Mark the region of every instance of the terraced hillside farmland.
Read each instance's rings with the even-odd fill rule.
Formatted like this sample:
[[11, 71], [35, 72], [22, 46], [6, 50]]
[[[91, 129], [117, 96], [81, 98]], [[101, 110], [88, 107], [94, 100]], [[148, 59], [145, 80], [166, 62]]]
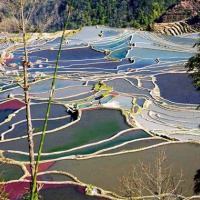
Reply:
[[[174, 173], [182, 169], [187, 184], [192, 186], [182, 194], [190, 197], [193, 193], [193, 179], [196, 172], [200, 167], [200, 162], [198, 158], [200, 151], [200, 111], [196, 109], [200, 100], [200, 94], [196, 92], [186, 71], [185, 64], [189, 58], [196, 54], [197, 48], [193, 46], [197, 40], [198, 34], [187, 34], [177, 37], [156, 34], [149, 32], [116, 28], [100, 27], [85, 27], [78, 33], [65, 39], [59, 65], [55, 91], [53, 99], [45, 141], [40, 163], [38, 181], [43, 186], [40, 192], [44, 199], [50, 200], [54, 198], [54, 192], [58, 194], [60, 199], [124, 199], [123, 195], [119, 190], [120, 185], [119, 180], [124, 174], [141, 161], [145, 163], [151, 162], [153, 158], [161, 148], [166, 151], [167, 161], [166, 166], [174, 165]], [[1, 161], [0, 170], [2, 169], [5, 182], [5, 189], [11, 200], [19, 199], [25, 194], [30, 182], [30, 173], [24, 99], [23, 90], [19, 85], [23, 77], [23, 71], [20, 62], [23, 56], [23, 50], [20, 45], [7, 43], [0, 46], [1, 51], [13, 48], [14, 59], [8, 61], [2, 69], [0, 79], [0, 141]], [[53, 38], [49, 39], [43, 37], [29, 40], [28, 48], [29, 58], [33, 65], [28, 70], [29, 77], [32, 120], [34, 131], [35, 153], [36, 157], [47, 106], [50, 89], [60, 38]], [[69, 112], [69, 108], [77, 112], [76, 117]]]

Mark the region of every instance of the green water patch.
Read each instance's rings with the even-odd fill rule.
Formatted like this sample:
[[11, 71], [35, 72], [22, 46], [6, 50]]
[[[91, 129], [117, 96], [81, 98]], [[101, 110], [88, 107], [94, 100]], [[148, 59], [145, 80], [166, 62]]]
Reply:
[[144, 131], [139, 129], [140, 130], [136, 130], [128, 131], [111, 140], [104, 142], [100, 144], [96, 144], [92, 146], [90, 146], [72, 151], [64, 153], [52, 155], [46, 156], [42, 156], [42, 159], [47, 160], [55, 159], [61, 157], [63, 157], [73, 155], [82, 155], [91, 154], [101, 150], [113, 147], [124, 143], [125, 142], [136, 140], [136, 139], [147, 138], [151, 137], [149, 134]]
[[[90, 102], [85, 103], [78, 105], [78, 108], [81, 109], [88, 108], [92, 106], [94, 106], [100, 104], [99, 99], [101, 99], [101, 104], [104, 104], [112, 100], [114, 97], [113, 95], [107, 95], [108, 93], [106, 92], [104, 93], [98, 97], [92, 98], [90, 101]], [[104, 94], [108, 96], [102, 97]]]
[[[68, 156], [75, 155], [75, 156], [80, 155], [85, 155], [95, 153], [98, 151], [113, 147], [124, 143], [126, 142], [133, 141], [137, 139], [148, 138], [152, 137], [151, 136], [143, 130], [139, 129], [137, 130], [132, 130], [125, 132], [117, 137], [112, 139], [108, 141], [106, 141], [100, 144], [97, 144], [79, 149], [63, 153], [58, 154], [46, 155], [42, 155], [41, 158], [43, 160], [50, 160]], [[16, 153], [13, 153], [5, 152], [4, 155], [6, 158], [10, 158], [19, 161], [29, 161], [29, 157], [28, 156]]]
[[[27, 135], [27, 122], [23, 122], [16, 125], [15, 125], [14, 129], [4, 135], [4, 139], [10, 139], [25, 136]], [[63, 119], [59, 119], [49, 120], [48, 122], [47, 129], [45, 130], [49, 131], [58, 128], [67, 124], [71, 122], [71, 117], [67, 117]], [[40, 120], [32, 120], [33, 133], [42, 132], [44, 123], [44, 120], [42, 119]]]
[[13, 89], [19, 86], [18, 84], [11, 84], [9, 85], [5, 85], [2, 87], [2, 91]]
[[39, 179], [40, 181], [57, 182], [68, 181], [75, 182], [73, 181], [75, 180], [70, 177], [63, 174], [51, 173], [47, 173], [49, 174], [44, 174], [40, 176], [39, 175]]
[[24, 174], [24, 173], [21, 168], [21, 167], [17, 165], [4, 163], [0, 163], [0, 169], [1, 175], [0, 173], [1, 178], [5, 181], [17, 180], [23, 176]]
[[76, 131], [76, 134], [78, 138], [79, 139], [71, 143], [61, 146], [56, 147], [49, 149], [48, 153], [49, 152], [56, 152], [64, 150], [69, 149], [80, 146], [82, 143], [82, 145], [87, 143], [88, 141], [92, 141], [94, 138], [94, 130], [95, 132], [96, 137], [100, 137], [102, 136], [103, 138], [109, 134], [107, 133], [111, 133], [111, 137], [113, 132], [117, 133], [120, 128], [120, 127], [113, 118], [108, 121], [98, 122], [97, 123], [95, 126], [96, 127], [89, 126], [91, 127], [86, 127], [86, 129], [80, 130], [80, 129]]
[[28, 162], [30, 160], [28, 155], [27, 155], [16, 153], [5, 152], [3, 153], [4, 157], [15, 160], [16, 161], [21, 161]]
[[[182, 170], [187, 185], [192, 185], [194, 176], [200, 165], [200, 159], [196, 159], [199, 157], [200, 145], [189, 143], [178, 143], [174, 144], [167, 144], [160, 147], [156, 147], [152, 148], [142, 151], [125, 153], [112, 156], [103, 157], [99, 157], [83, 160], [66, 160], [58, 161], [51, 167], [47, 170], [54, 170], [65, 171], [77, 177], [81, 181], [85, 183], [89, 183], [97, 186], [109, 191], [120, 193], [116, 190], [119, 188], [119, 178], [122, 178], [125, 172], [129, 172], [132, 168], [141, 162], [146, 163], [153, 163], [153, 157], [157, 156], [159, 150], [164, 149], [166, 152], [167, 159], [165, 165], [166, 166], [173, 165], [173, 171], [172, 176], [176, 174]], [[192, 187], [188, 192], [188, 194], [193, 195]]]
[[[120, 113], [122, 112], [118, 110], [106, 109], [98, 109], [94, 110], [83, 111], [80, 121], [70, 126], [54, 132], [46, 134], [43, 150], [44, 154], [45, 153], [57, 152], [66, 150], [88, 144], [96, 142], [107, 139], [115, 135], [119, 132], [126, 129], [131, 128], [126, 123], [125, 117]], [[11, 150], [24, 152], [28, 152], [27, 138], [23, 138], [14, 141], [4, 142], [0, 142], [0, 150]], [[35, 152], [37, 152], [39, 145], [41, 137], [40, 135], [35, 135], [34, 138], [35, 148]]]
[[78, 108], [81, 109], [88, 108], [92, 106], [94, 104], [92, 103], [87, 103], [79, 105], [78, 104]]
[[128, 151], [136, 149], [144, 148], [158, 144], [166, 142], [165, 140], [159, 139], [146, 139], [144, 140], [134, 141], [124, 145], [111, 150], [110, 150], [103, 152], [103, 154], [106, 153], [106, 154], [110, 154], [124, 151]]
[[[47, 188], [40, 190], [40, 195], [41, 195], [43, 200], [55, 200], [55, 198], [58, 200], [60, 199], [65, 200], [63, 199], [76, 200], [106, 200], [107, 198], [96, 197], [94, 196], [89, 196], [85, 194], [84, 190], [79, 188], [79, 186], [61, 186], [63, 187]], [[56, 197], [55, 196], [56, 193]]]

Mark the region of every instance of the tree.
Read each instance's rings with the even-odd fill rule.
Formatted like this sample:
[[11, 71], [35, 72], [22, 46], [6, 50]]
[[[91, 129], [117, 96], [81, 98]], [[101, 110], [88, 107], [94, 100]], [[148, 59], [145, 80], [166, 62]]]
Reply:
[[[149, 24], [153, 23], [155, 19], [165, 12], [168, 7], [180, 2], [180, 0], [170, 0], [166, 1], [162, 0], [119, 0], [121, 1], [113, 0], [106, 0], [102, 1], [96, 0], [78, 0], [80, 1], [75, 1], [74, 6], [76, 10], [71, 17], [71, 21], [69, 25], [71, 30], [78, 27], [92, 24], [95, 25], [102, 24], [117, 27], [124, 27], [126, 26], [133, 27], [133, 21], [137, 21], [138, 24], [144, 28]], [[40, 5], [38, 11], [33, 13], [31, 20], [32, 29], [33, 31], [36, 27], [41, 28], [44, 24], [46, 31], [54, 31], [63, 28], [64, 24], [64, 20], [66, 15], [67, 6], [70, 1], [68, 0], [61, 0], [57, 1], [53, 0], [46, 0], [44, 1], [40, 1]], [[9, 13], [2, 11], [3, 22], [4, 26], [8, 26], [8, 23], [4, 23], [9, 16], [10, 18]], [[50, 21], [51, 23], [46, 24], [47, 19], [51, 19]], [[9, 22], [10, 26], [13, 30], [13, 23]], [[0, 30], [5, 27], [0, 26]], [[1, 13], [1, 4], [0, 6], [0, 15]]]
[[[12, 13], [13, 19], [15, 20], [20, 32], [22, 32], [23, 37], [24, 57], [21, 62], [23, 67], [24, 85], [19, 84], [22, 89], [23, 87], [25, 97], [26, 109], [27, 129], [29, 149], [30, 162], [31, 174], [31, 185], [30, 192], [24, 197], [33, 200], [38, 200], [40, 197], [38, 193], [39, 189], [37, 183], [37, 174], [38, 172], [40, 159], [44, 142], [45, 135], [50, 111], [51, 104], [55, 88], [55, 84], [58, 67], [58, 65], [60, 58], [62, 48], [62, 44], [64, 40], [65, 36], [65, 32], [68, 25], [72, 10], [72, 6], [68, 7], [68, 14], [61, 39], [60, 45], [57, 58], [54, 74], [52, 82], [51, 92], [49, 97], [49, 101], [47, 110], [44, 124], [42, 134], [40, 145], [38, 151], [38, 155], [37, 160], [35, 165], [34, 154], [34, 150], [33, 131], [31, 119], [30, 100], [29, 96], [29, 92], [30, 87], [28, 82], [28, 78], [27, 69], [29, 65], [27, 46], [26, 37], [26, 33], [28, 22], [30, 21], [31, 15], [33, 11], [36, 6], [37, 0], [33, 0], [29, 1], [25, 0], [4, 0], [4, 4], [7, 5], [8, 10]], [[72, 4], [74, 1], [72, 0]], [[26, 15], [25, 13], [26, 10]]]
[[27, 10], [28, 5], [26, 0], [5, 0], [4, 2], [12, 15], [13, 19], [14, 19], [19, 30], [19, 32], [22, 32], [23, 42], [24, 52], [24, 56], [22, 59], [21, 63], [23, 67], [23, 72], [24, 82], [22, 86], [19, 82], [20, 87], [24, 90], [25, 99], [26, 107], [26, 114], [28, 138], [29, 147], [30, 163], [31, 171], [31, 175], [33, 178], [34, 170], [34, 150], [33, 135], [33, 131], [31, 119], [30, 101], [29, 94], [29, 90], [30, 88], [28, 82], [28, 78], [27, 69], [29, 65], [28, 55], [26, 38], [26, 29], [32, 13], [34, 8], [33, 5], [37, 2], [36, 1], [32, 1], [29, 2], [29, 6], [33, 6], [26, 12], [26, 16], [24, 13], [25, 7], [26, 9]]
[[152, 158], [154, 164], [145, 164], [141, 162], [136, 167], [134, 166], [130, 172], [124, 175], [120, 181], [121, 186], [120, 190], [124, 196], [131, 200], [136, 199], [150, 199], [159, 200], [186, 199], [182, 195], [183, 184], [184, 182], [182, 170], [178, 173], [172, 171], [172, 165], [166, 167], [166, 159], [167, 159], [166, 155], [165, 150], [159, 150], [157, 157]]
[[[190, 73], [189, 75], [192, 79], [193, 84], [197, 91], [200, 92], [200, 38], [199, 41], [193, 46], [196, 47], [197, 45], [198, 49], [197, 54], [189, 59], [188, 62], [185, 67], [189, 70], [186, 70]], [[198, 109], [200, 106], [199, 104]]]
[[[6, 194], [5, 187], [2, 183], [2, 185], [0, 185], [0, 199], [3, 200], [9, 200], [9, 195], [7, 192]], [[3, 180], [2, 175], [0, 175], [0, 182], [4, 182], [4, 178]]]
[[[32, 6], [36, 4], [36, 0], [32, 1], [20, 0], [4, 0], [4, 4], [6, 5], [8, 10], [12, 13], [12, 16], [15, 21], [18, 28], [20, 32], [22, 32], [23, 41], [24, 53], [24, 57], [21, 62], [21, 63], [23, 67], [23, 72], [24, 82], [22, 86], [19, 82], [20, 87], [24, 90], [25, 101], [26, 107], [26, 112], [27, 130], [28, 140], [29, 152], [30, 159], [31, 179], [33, 184], [33, 182], [35, 169], [34, 150], [33, 131], [31, 117], [30, 101], [29, 92], [30, 87], [28, 82], [28, 78], [27, 69], [29, 65], [28, 55], [26, 37], [26, 29], [32, 13], [35, 7]], [[24, 11], [26, 7], [26, 13], [25, 15]], [[31, 188], [32, 188], [32, 184], [31, 184]]]
[[72, 14], [74, 0], [72, 0], [71, 6], [70, 6], [68, 10], [68, 14], [66, 19], [65, 24], [62, 35], [56, 61], [55, 68], [52, 81], [51, 87], [51, 91], [47, 108], [45, 119], [43, 127], [41, 139], [38, 151], [38, 154], [34, 172], [33, 176], [32, 183], [31, 191], [30, 200], [38, 200], [39, 196], [38, 193], [37, 176], [39, 168], [40, 158], [41, 160], [41, 155], [44, 143], [45, 136], [48, 123], [49, 116], [54, 93], [55, 91], [55, 84], [57, 76], [58, 66], [60, 60], [62, 48], [62, 45], [65, 37], [65, 33], [70, 20], [71, 12]]
[[194, 186], [193, 191], [194, 189], [194, 194], [199, 194], [200, 192], [200, 170], [199, 168], [196, 172], [195, 176], [194, 177]]

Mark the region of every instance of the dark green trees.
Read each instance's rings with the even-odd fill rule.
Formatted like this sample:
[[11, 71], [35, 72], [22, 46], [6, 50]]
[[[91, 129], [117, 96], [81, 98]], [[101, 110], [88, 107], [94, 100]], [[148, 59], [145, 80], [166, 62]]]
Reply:
[[191, 72], [189, 76], [193, 79], [193, 84], [196, 88], [196, 90], [200, 92], [200, 41], [199, 39], [198, 43], [195, 44], [196, 47], [197, 45], [199, 49], [198, 50], [197, 54], [189, 59], [187, 64], [186, 65], [187, 70], [188, 68], [188, 72]]
[[[180, 2], [180, 0], [80, 0], [74, 2], [74, 10], [71, 17], [71, 21], [69, 25], [69, 29], [77, 29], [84, 26], [97, 25], [106, 25], [114, 27], [128, 27], [139, 28], [141, 27], [146, 29], [148, 25], [153, 23], [155, 19], [159, 18], [169, 7]], [[31, 30], [39, 30], [42, 28], [43, 31], [54, 31], [62, 29], [64, 26], [64, 20], [67, 14], [69, 6], [71, 0], [42, 0], [40, 5], [36, 12], [34, 12], [31, 18]], [[3, 15], [9, 18], [10, 17], [9, 13], [5, 14], [6, 13], [3, 8], [0, 7], [0, 16]], [[48, 24], [46, 23], [48, 20]]]

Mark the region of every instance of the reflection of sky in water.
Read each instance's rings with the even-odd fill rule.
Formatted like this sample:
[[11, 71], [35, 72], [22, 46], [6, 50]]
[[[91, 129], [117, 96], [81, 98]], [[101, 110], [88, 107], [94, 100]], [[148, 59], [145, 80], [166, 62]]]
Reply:
[[178, 52], [170, 51], [166, 51], [156, 50], [146, 49], [134, 47], [132, 50], [130, 50], [129, 54], [126, 56], [130, 58], [131, 57], [149, 58], [151, 59], [152, 57], [153, 59], [160, 58], [172, 57], [189, 58], [191, 57], [196, 54], [192, 53]]
[[163, 38], [167, 40], [172, 42], [184, 44], [192, 46], [198, 41], [196, 39], [188, 38], [174, 37], [175, 36], [162, 35]]
[[143, 107], [144, 103], [146, 100], [146, 99], [137, 98], [135, 103], [141, 107]]
[[[42, 92], [50, 90], [51, 88], [52, 79], [47, 79], [49, 80], [40, 81], [36, 83], [32, 84], [31, 85], [30, 93]], [[71, 80], [59, 79], [57, 79], [55, 84], [55, 88], [58, 89], [70, 86], [83, 85], [84, 82]], [[41, 86], [42, 84], [42, 88]]]
[[141, 35], [135, 34], [134, 34], [131, 40], [131, 43], [139, 42], [150, 43], [153, 41], [146, 38], [139, 36]]
[[191, 48], [184, 47], [180, 45], [180, 46], [171, 45], [167, 44], [153, 43], [138, 43], [137, 42], [136, 47], [144, 48], [153, 49], [161, 50], [176, 51], [181, 51], [185, 50], [189, 52], [191, 51]]
[[135, 62], [131, 64], [123, 65], [119, 66], [119, 70], [127, 70], [129, 68], [133, 69], [142, 68], [146, 66], [156, 64], [156, 61], [155, 60], [151, 60], [143, 59], [144, 60], [137, 58], [132, 58], [134, 61]]
[[[42, 159], [47, 160], [72, 155], [80, 155], [91, 154], [104, 149], [118, 145], [123, 146], [114, 150], [104, 152], [116, 152], [150, 146], [160, 143], [155, 140], [148, 143], [148, 139], [136, 141], [134, 140], [143, 138], [150, 138], [149, 134], [142, 130], [132, 130], [130, 126], [126, 124], [125, 118], [119, 110], [105, 109], [106, 103], [114, 102], [121, 108], [126, 111], [127, 119], [132, 122], [134, 127], [144, 127], [146, 131], [157, 129], [162, 134], [166, 131], [185, 129], [195, 135], [200, 119], [200, 112], [195, 110], [200, 98], [199, 94], [195, 92], [186, 74], [165, 74], [169, 71], [180, 71], [189, 57], [193, 56], [196, 49], [192, 47], [198, 34], [184, 34], [180, 37], [160, 36], [150, 32], [100, 27], [85, 27], [78, 33], [66, 39], [62, 47], [61, 59], [59, 63], [58, 74], [48, 126], [47, 131], [66, 125], [70, 122], [71, 117], [66, 111], [68, 105], [78, 104], [78, 109], [82, 109], [80, 121], [69, 126], [45, 135], [44, 153], [57, 153], [49, 155], [42, 155]], [[49, 97], [52, 79], [59, 46], [60, 38], [55, 38], [50, 40], [40, 39], [36, 40], [28, 47], [29, 59], [34, 64], [33, 68], [28, 68], [30, 87], [31, 105], [34, 133], [41, 131], [47, 107], [47, 101]], [[15, 110], [0, 110], [0, 122], [5, 122], [0, 127], [1, 134], [6, 131], [5, 139], [26, 136], [26, 115], [24, 107], [8, 122], [3, 121]], [[0, 91], [0, 99], [3, 103], [11, 93], [17, 98], [23, 98], [23, 91], [15, 80], [16, 76], [2, 71], [3, 77], [0, 77], [0, 85], [5, 91]], [[7, 142], [2, 141], [0, 150], [17, 150], [28, 153], [27, 137]], [[102, 98], [100, 106], [98, 99], [105, 91], [96, 92], [92, 90], [94, 84], [100, 80], [113, 88], [113, 92]], [[22, 74], [22, 69], [18, 70], [23, 52], [23, 48], [19, 48], [14, 52], [15, 58], [11, 63], [18, 63], [16, 68], [5, 68], [10, 71], [15, 70]], [[44, 72], [50, 78], [37, 82], [32, 82], [38, 72]], [[27, 156], [7, 152], [3, 154], [15, 159], [30, 160]], [[42, 135], [34, 136], [36, 151]], [[80, 147], [89, 143], [90, 146], [70, 151], [74, 147]], [[111, 138], [123, 130], [123, 134], [113, 139]], [[131, 141], [130, 145], [122, 145], [126, 141]], [[12, 131], [11, 127], [14, 123], [18, 123]], [[192, 136], [192, 139], [200, 140], [199, 137]], [[105, 139], [112, 139], [101, 143], [97, 143]], [[182, 140], [189, 137], [181, 135]], [[0, 49], [7, 47], [4, 43]], [[155, 87], [154, 82], [158, 85], [159, 89]], [[111, 52], [104, 52], [105, 48]], [[178, 137], [176, 134], [171, 137]], [[133, 60], [132, 64], [129, 58]], [[102, 36], [98, 35], [102, 32]]]
[[73, 40], [77, 42], [80, 41], [80, 43], [85, 42], [86, 42], [86, 43], [91, 41], [92, 40], [96, 39], [100, 39], [99, 34], [102, 32], [100, 31], [105, 31], [114, 30], [111, 28], [103, 27], [99, 26], [99, 28], [93, 27], [83, 27], [80, 32], [70, 37], [69, 36], [69, 40]]
[[149, 96], [149, 92], [146, 90], [142, 90], [135, 86], [130, 84], [129, 82], [123, 79], [115, 79], [113, 80], [104, 82], [108, 85], [108, 86], [113, 87], [114, 90], [118, 92], [126, 93], [135, 94], [139, 94]]
[[120, 49], [113, 52], [108, 56], [111, 58], [121, 59], [125, 58], [128, 51], [129, 49], [130, 51], [130, 47], [126, 47], [121, 49]]
[[160, 89], [162, 97], [174, 102], [181, 103], [186, 103], [197, 104], [199, 103], [200, 95], [197, 91], [196, 93], [194, 86], [192, 85], [192, 81], [189, 77], [188, 79], [188, 74], [163, 74], [157, 76], [157, 83]]
[[94, 45], [94, 48], [97, 50], [101, 51], [105, 49], [110, 50], [112, 51], [117, 49], [120, 48], [126, 47], [129, 46], [130, 38], [129, 36], [128, 38], [122, 39], [118, 41], [113, 41], [113, 42], [109, 44], [99, 45]]
[[118, 102], [121, 108], [125, 109], [126, 110], [131, 110], [132, 108], [132, 99], [133, 98], [124, 96], [120, 96], [118, 97], [113, 100], [114, 102]]
[[[61, 60], [78, 60], [91, 59], [103, 58], [104, 56], [105, 55], [101, 53], [93, 50], [89, 47], [90, 48], [79, 48], [75, 49], [63, 50], [61, 53]], [[58, 52], [57, 50], [40, 50], [42, 51], [38, 51], [30, 53], [29, 52], [29, 56], [33, 56], [46, 58], [50, 61], [56, 60]]]
[[[120, 79], [105, 81], [108, 85], [113, 87], [115, 91], [135, 95], [141, 96], [141, 98], [136, 97], [136, 103], [142, 108], [146, 97], [152, 98], [148, 90], [154, 89], [154, 84], [150, 81], [144, 80], [144, 77], [148, 77], [151, 75], [155, 75], [166, 71], [184, 67], [180, 61], [185, 61], [194, 54], [189, 52], [193, 52], [195, 49], [191, 47], [195, 40], [195, 34], [189, 35], [182, 35], [181, 37], [159, 36], [155, 34], [142, 31], [137, 32], [131, 31], [126, 31], [122, 29], [115, 29], [104, 27], [84, 27], [80, 32], [66, 39], [69, 40], [69, 45], [64, 42], [62, 55], [58, 70], [58, 75], [74, 74], [85, 73], [85, 77], [102, 74], [107, 75], [112, 74], [125, 75], [127, 72], [127, 77], [134, 76], [145, 76], [141, 79], [142, 88], [136, 87], [139, 82], [135, 79], [132, 80], [136, 86], [132, 85], [127, 81]], [[42, 69], [39, 63], [33, 65], [35, 66], [27, 71], [33, 76], [36, 72], [44, 72], [50, 76], [54, 71], [55, 62], [57, 55], [57, 49], [59, 46], [60, 38], [56, 38], [48, 41], [42, 40], [35, 41], [28, 48], [30, 61], [34, 62], [41, 59]], [[79, 102], [80, 98], [86, 98], [92, 95], [91, 91], [92, 85], [88, 87], [83, 86], [83, 81], [62, 80], [58, 79], [56, 83], [56, 88], [61, 90], [55, 90], [55, 98], [62, 98], [61, 102], [75, 101]], [[51, 84], [51, 80], [47, 80], [40, 82], [31, 84], [31, 94], [38, 98], [48, 98]], [[11, 93], [15, 95], [20, 94], [22, 98], [23, 92], [21, 88], [11, 88], [18, 86], [15, 82], [11, 83], [12, 75], [5, 78], [0, 84], [6, 89], [11, 89], [11, 91], [1, 92], [1, 99], [5, 98]], [[162, 100], [172, 106], [182, 107], [166, 100], [180, 101], [170, 98], [179, 98], [181, 91], [178, 87], [172, 90], [179, 91], [176, 95], [171, 93], [169, 88], [164, 89], [167, 94], [163, 96], [163, 87], [161, 82], [159, 86], [161, 92], [161, 96], [167, 99]], [[132, 97], [117, 97], [112, 101], [118, 101], [121, 107], [128, 110], [132, 109]], [[120, 61], [112, 61], [108, 60], [105, 54], [94, 50], [90, 47], [82, 47], [89, 44], [99, 51], [106, 49], [111, 51], [110, 58], [123, 59]], [[19, 63], [23, 54], [23, 47], [16, 50], [14, 63]], [[113, 96], [104, 97], [102, 104], [112, 100]], [[84, 100], [81, 107], [90, 107], [91, 105], [88, 101]], [[177, 81], [177, 78], [169, 77], [162, 80], [165, 87], [169, 78]], [[169, 117], [162, 116], [163, 120], [166, 124], [171, 122]], [[126, 57], [134, 59], [134, 63], [130, 63]], [[130, 41], [136, 45], [130, 49]], [[154, 116], [155, 120], [159, 121], [161, 117]], [[179, 52], [185, 48], [188, 52]], [[146, 112], [143, 116], [149, 119]], [[167, 128], [163, 125], [158, 125], [162, 128]], [[190, 95], [191, 99], [198, 98]], [[75, 86], [71, 88], [64, 88], [68, 86]], [[102, 37], [98, 36], [103, 31]], [[2, 115], [2, 121], [6, 117]], [[189, 120], [186, 126], [190, 126]], [[48, 50], [52, 47], [55, 50]], [[168, 51], [172, 49], [175, 51]], [[76, 95], [73, 97], [69, 96]], [[157, 57], [158, 61], [156, 62]]]

